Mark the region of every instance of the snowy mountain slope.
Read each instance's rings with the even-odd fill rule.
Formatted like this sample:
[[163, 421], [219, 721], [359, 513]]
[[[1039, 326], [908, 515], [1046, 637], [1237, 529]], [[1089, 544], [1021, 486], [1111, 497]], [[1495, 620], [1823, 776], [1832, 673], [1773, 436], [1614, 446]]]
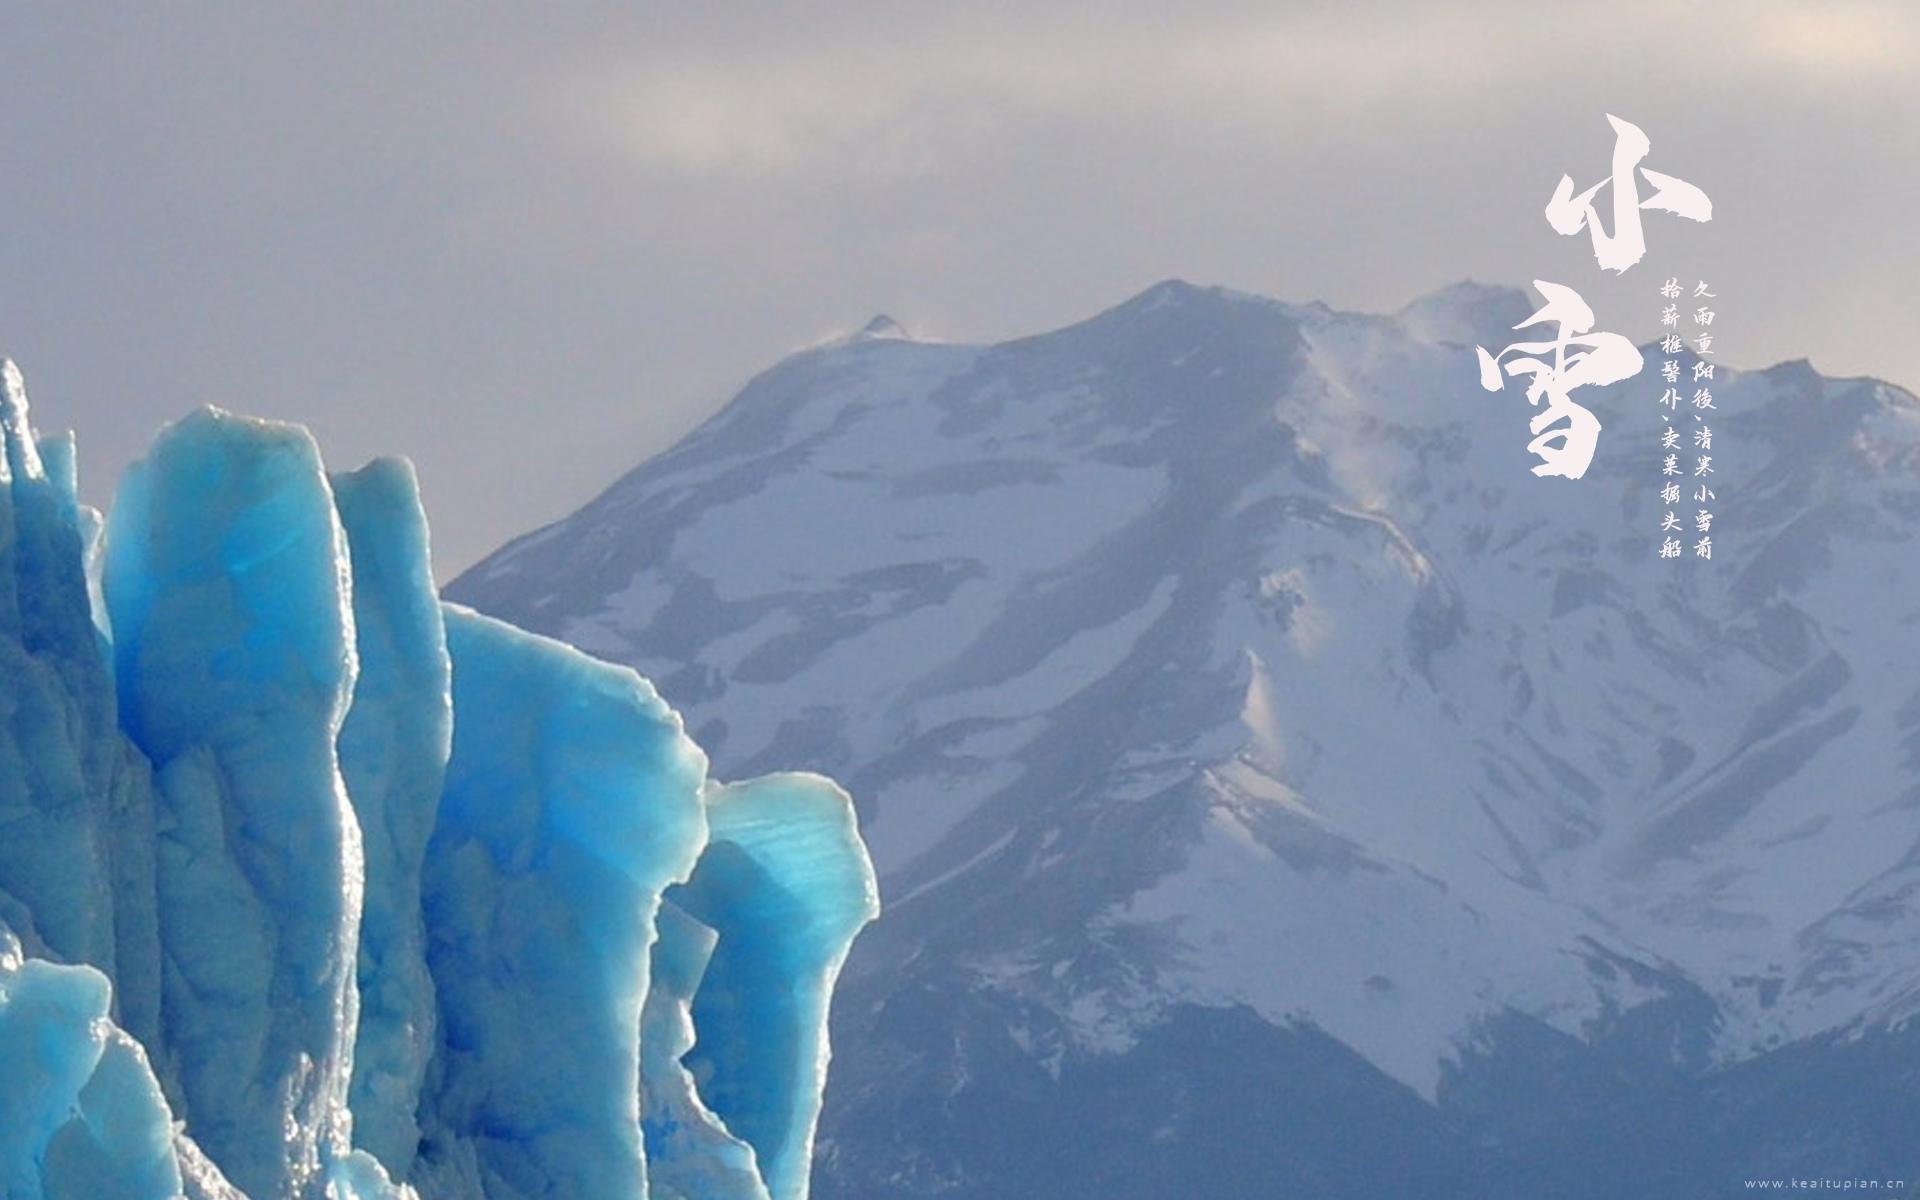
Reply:
[[[1596, 1047], [1650, 1014], [1684, 1012], [1702, 1071], [1809, 1038], [1897, 1027], [1920, 1003], [1915, 902], [1920, 890], [1920, 695], [1913, 680], [1920, 405], [1882, 383], [1822, 379], [1803, 363], [1718, 375], [1714, 561], [1658, 561], [1659, 414], [1645, 380], [1588, 401], [1607, 428], [1582, 482], [1532, 477], [1522, 400], [1478, 390], [1470, 352], [1533, 311], [1522, 293], [1463, 284], [1379, 318], [1168, 282], [1068, 330], [985, 348], [859, 337], [794, 356], [758, 378], [719, 416], [570, 518], [511, 544], [451, 586], [451, 597], [642, 670], [683, 713], [725, 778], [796, 762], [846, 780], [861, 808], [891, 909], [851, 960], [841, 1043], [855, 1046], [832, 1095], [863, 1114], [904, 1070], [989, 1092], [1035, 1064], [1062, 1089], [1078, 1064], [1120, 1060], [1181, 1023], [1244, 1010], [1273, 1030], [1319, 1031], [1430, 1101], [1515, 1018]], [[856, 1176], [910, 1192], [962, 1186], [928, 1166], [956, 1118], [892, 1135], [838, 1120], [827, 1119]], [[957, 1049], [995, 1039], [1019, 1059], [990, 1068]]]

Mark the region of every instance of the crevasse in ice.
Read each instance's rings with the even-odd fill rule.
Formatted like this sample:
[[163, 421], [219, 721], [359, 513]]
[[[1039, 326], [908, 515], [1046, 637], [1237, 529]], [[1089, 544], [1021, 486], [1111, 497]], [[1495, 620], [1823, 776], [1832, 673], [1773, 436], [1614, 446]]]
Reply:
[[833, 984], [855, 933], [878, 913], [874, 879], [846, 795], [827, 780], [795, 774], [719, 786], [673, 711], [635, 674], [436, 599], [418, 490], [406, 464], [386, 461], [330, 477], [304, 429], [204, 410], [169, 428], [122, 482], [106, 526], [77, 503], [72, 441], [35, 438], [18, 372], [8, 363], [0, 396], [0, 1143], [0, 1197], [37, 1198], [734, 1200], [801, 1200], [827, 1061], [826, 1016]]

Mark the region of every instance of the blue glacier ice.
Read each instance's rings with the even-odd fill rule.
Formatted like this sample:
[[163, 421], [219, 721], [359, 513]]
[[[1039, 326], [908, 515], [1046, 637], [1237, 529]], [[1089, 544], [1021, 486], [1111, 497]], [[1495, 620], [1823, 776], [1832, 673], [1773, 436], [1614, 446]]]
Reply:
[[108, 520], [79, 505], [72, 440], [36, 436], [19, 374], [7, 363], [0, 399], [0, 1116], [0, 1194], [8, 1199], [340, 1200], [799, 1200], [827, 1063], [826, 1018], [836, 975], [854, 936], [877, 912], [873, 873], [844, 792], [807, 775], [717, 785], [677, 715], [634, 673], [438, 600], [431, 577], [427, 526], [411, 467], [394, 460], [332, 475], [304, 429], [205, 409], [168, 428], [123, 480]]
[[700, 790], [707, 762], [672, 712], [639, 676], [468, 611], [446, 613], [454, 671], [455, 742], [424, 881], [430, 964], [439, 992], [444, 1034], [426, 1100], [429, 1158], [477, 1176], [488, 1195], [612, 1200], [645, 1194], [646, 1171], [639, 1122], [639, 1039], [654, 915], [664, 888], [689, 874], [707, 836]]
[[120, 910], [113, 898], [115, 863], [136, 874], [113, 845], [141, 815], [146, 768], [118, 730], [110, 671], [94, 623], [84, 567], [87, 522], [74, 499], [70, 451], [43, 459], [29, 425], [25, 386], [9, 362], [0, 371], [0, 665], [0, 871], [0, 920], [10, 921], [16, 934], [67, 961], [124, 967], [150, 985], [158, 965], [150, 934], [142, 936], [139, 913]]
[[642, 1015], [642, 1127], [652, 1172], [650, 1183], [656, 1200], [770, 1200], [753, 1147], [732, 1133], [702, 1099], [684, 1056], [697, 1044], [691, 1008], [718, 939], [717, 932], [688, 915], [670, 900], [663, 900], [657, 919], [657, 939], [652, 950], [651, 979]]
[[428, 556], [427, 526], [410, 463], [382, 460], [332, 478], [335, 501], [346, 535], [352, 572], [352, 608], [359, 668], [349, 712], [337, 739], [342, 773], [361, 827], [365, 875], [357, 970], [360, 1007], [350, 1098], [355, 1142], [401, 1178], [411, 1172], [420, 1137], [416, 1110], [433, 1045], [438, 1011], [428, 966], [420, 881], [443, 787], [452, 734], [451, 664]]
[[690, 881], [669, 894], [680, 908], [718, 935], [692, 1002], [692, 1023], [698, 1039], [685, 1060], [708, 1104], [734, 1134], [753, 1146], [773, 1200], [804, 1200], [827, 1066], [827, 1002], [855, 933], [878, 914], [878, 893], [854, 823], [852, 802], [835, 784], [819, 776], [791, 773], [709, 788], [706, 800], [711, 839]]
[[732, 785], [708, 784], [704, 794], [709, 840], [690, 880], [669, 890], [658, 921], [659, 937], [653, 948], [654, 985], [646, 999], [643, 1127], [661, 1191], [688, 1200], [804, 1200], [829, 1054], [825, 1036], [828, 1000], [855, 933], [878, 914], [878, 897], [847, 795], [828, 779], [804, 773], [784, 773]]
[[336, 745], [356, 671], [344, 538], [317, 448], [304, 430], [204, 410], [167, 429], [122, 481], [108, 530], [105, 583], [123, 728], [153, 765], [158, 819], [157, 906], [163, 955], [162, 1034], [183, 1120], [233, 1183], [253, 1196], [299, 1195], [344, 1148], [356, 992], [353, 986], [362, 879], [360, 835], [341, 780]]
[[19, 940], [0, 923], [0, 1065], [0, 1191], [5, 1196], [168, 1198], [182, 1194], [184, 1185], [173, 1145], [169, 1111], [142, 1047], [110, 1022], [110, 983], [95, 968], [24, 958]]

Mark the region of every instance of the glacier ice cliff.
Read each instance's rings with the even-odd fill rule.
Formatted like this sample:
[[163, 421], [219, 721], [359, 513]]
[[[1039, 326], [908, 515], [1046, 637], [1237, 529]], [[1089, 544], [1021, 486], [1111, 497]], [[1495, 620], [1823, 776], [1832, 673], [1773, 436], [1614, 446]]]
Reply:
[[853, 936], [878, 913], [876, 882], [847, 795], [822, 777], [787, 774], [722, 786], [674, 713], [636, 673], [438, 600], [429, 567], [427, 527], [410, 467], [394, 460], [331, 476], [305, 429], [205, 409], [168, 428], [123, 480], [107, 521], [78, 504], [72, 439], [36, 437], [19, 373], [7, 363], [0, 406], [0, 1197], [293, 1200], [804, 1198], [827, 1057], [825, 1014]]

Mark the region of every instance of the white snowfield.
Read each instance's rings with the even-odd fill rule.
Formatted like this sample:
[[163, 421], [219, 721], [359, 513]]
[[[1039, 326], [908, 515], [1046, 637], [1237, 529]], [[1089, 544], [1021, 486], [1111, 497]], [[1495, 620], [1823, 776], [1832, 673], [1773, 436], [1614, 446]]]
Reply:
[[[439, 601], [432, 584], [424, 519], [410, 467], [389, 461], [330, 479], [306, 430], [204, 410], [169, 428], [123, 481], [106, 525], [76, 503], [72, 441], [35, 438], [18, 372], [8, 362], [0, 408], [0, 1195], [9, 1200], [536, 1200], [804, 1200], [825, 1074], [827, 1002], [854, 934], [878, 913], [874, 879], [846, 793], [820, 776], [787, 774], [722, 787], [673, 711], [632, 671]], [[649, 995], [656, 953], [670, 984]]]
[[1713, 560], [1659, 561], [1661, 417], [1651, 376], [1582, 397], [1606, 426], [1593, 467], [1580, 482], [1531, 475], [1525, 400], [1479, 390], [1472, 345], [1499, 345], [1533, 306], [1520, 292], [1461, 284], [1387, 316], [1356, 315], [1171, 282], [1078, 326], [992, 347], [858, 337], [798, 354], [755, 379], [723, 413], [567, 519], [509, 545], [448, 589], [463, 602], [585, 646], [654, 677], [726, 774], [797, 762], [849, 782], [894, 909], [851, 968], [876, 996], [937, 958], [981, 987], [1059, 1013], [1084, 1047], [1120, 1047], [1173, 1004], [1248, 1005], [1272, 1022], [1316, 1024], [1427, 1097], [1485, 1020], [1517, 1010], [1579, 1035], [1654, 997], [1702, 993], [1718, 1010], [1715, 1054], [1729, 1059], [1818, 1033], [1882, 1027], [1920, 1009], [1920, 555], [1920, 407], [1908, 393], [1870, 380], [1824, 380], [1805, 363], [1715, 372], [1714, 475], [1685, 481], [1684, 521], [1712, 508]]

